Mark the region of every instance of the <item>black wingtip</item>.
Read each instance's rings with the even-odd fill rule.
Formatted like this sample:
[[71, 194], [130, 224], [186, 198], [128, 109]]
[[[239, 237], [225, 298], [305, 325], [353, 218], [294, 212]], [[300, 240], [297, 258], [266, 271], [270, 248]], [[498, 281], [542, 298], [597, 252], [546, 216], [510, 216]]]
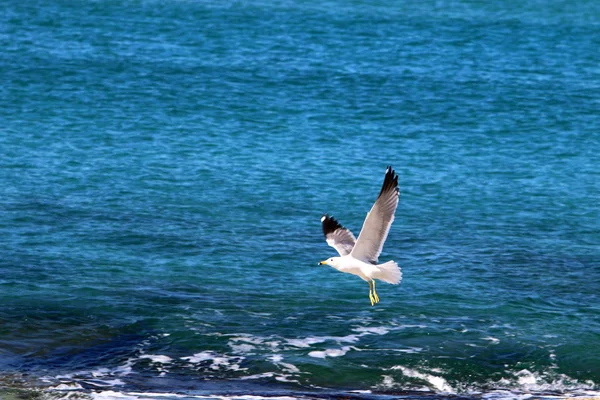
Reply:
[[326, 236], [330, 233], [331, 233], [340, 228], [343, 228], [336, 219], [332, 217], [327, 214], [324, 214], [321, 218], [322, 227], [324, 235]]
[[390, 190], [396, 190], [396, 192], [399, 192], [398, 185], [398, 176], [394, 170], [393, 169], [391, 165], [389, 165], [386, 170], [386, 173], [382, 187], [378, 197], [382, 195], [382, 193], [386, 192]]

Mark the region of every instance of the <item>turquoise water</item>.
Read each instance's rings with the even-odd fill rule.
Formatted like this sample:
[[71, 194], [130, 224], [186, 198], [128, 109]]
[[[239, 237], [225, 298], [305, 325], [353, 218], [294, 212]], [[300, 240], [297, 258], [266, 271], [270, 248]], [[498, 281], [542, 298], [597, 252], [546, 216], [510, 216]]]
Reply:
[[[0, 17], [0, 171], [0, 387], [42, 388], [55, 396], [74, 392], [100, 399], [238, 395], [302, 397], [452, 394], [482, 398], [586, 394], [600, 390], [600, 114], [600, 5], [594, 2], [507, 1], [500, 4], [458, 0], [409, 2], [350, 1], [212, 2], [178, 1], [21, 2], [8, 0]], [[371, 308], [365, 281], [315, 264], [336, 254], [321, 237], [320, 216], [330, 212], [357, 235], [390, 163], [398, 171], [401, 195], [395, 221], [380, 259], [398, 261], [404, 276], [400, 286], [378, 284], [381, 303]]]

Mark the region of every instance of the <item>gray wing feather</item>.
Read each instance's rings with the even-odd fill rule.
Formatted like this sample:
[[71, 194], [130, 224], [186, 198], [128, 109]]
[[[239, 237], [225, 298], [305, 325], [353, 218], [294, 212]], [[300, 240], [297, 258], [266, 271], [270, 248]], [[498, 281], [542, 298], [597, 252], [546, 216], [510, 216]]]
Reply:
[[342, 256], [349, 254], [355, 245], [356, 239], [350, 230], [345, 228], [336, 220], [328, 215], [323, 215], [321, 219], [323, 231], [327, 244], [335, 249]]
[[388, 166], [383, 184], [379, 196], [370, 211], [367, 215], [358, 238], [351, 252], [353, 257], [371, 263], [377, 263], [394, 218], [394, 214], [398, 204], [399, 198], [398, 177], [392, 168]]

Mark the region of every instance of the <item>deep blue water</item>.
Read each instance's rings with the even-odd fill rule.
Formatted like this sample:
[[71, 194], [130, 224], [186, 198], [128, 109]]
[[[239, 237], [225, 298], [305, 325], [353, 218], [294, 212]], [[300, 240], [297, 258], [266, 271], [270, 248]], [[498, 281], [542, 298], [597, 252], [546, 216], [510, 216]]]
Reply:
[[[181, 396], [246, 395], [327, 396], [359, 391], [355, 396], [451, 394], [489, 398], [555, 394], [578, 395], [600, 391], [600, 4], [589, 1], [423, 1], [417, 2], [351, 1], [210, 2], [198, 1], [7, 1], [0, 18], [0, 389], [43, 388], [54, 395], [74, 392], [99, 398], [150, 398], [175, 392]], [[371, 308], [365, 281], [315, 264], [336, 254], [323, 240], [319, 218], [327, 211], [357, 235], [390, 163], [399, 174], [401, 200], [381, 260], [395, 259], [405, 274], [400, 286], [378, 285], [381, 303]]]

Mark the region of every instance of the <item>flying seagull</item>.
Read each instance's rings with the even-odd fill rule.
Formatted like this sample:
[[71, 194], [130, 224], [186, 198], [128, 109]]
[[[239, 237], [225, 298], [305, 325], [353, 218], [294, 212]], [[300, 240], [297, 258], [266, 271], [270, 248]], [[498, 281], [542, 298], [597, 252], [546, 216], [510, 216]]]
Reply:
[[366, 217], [358, 239], [335, 219], [327, 214], [322, 216], [321, 221], [323, 231], [327, 244], [335, 249], [341, 255], [320, 262], [319, 265], [329, 265], [339, 271], [356, 275], [369, 283], [369, 296], [372, 306], [379, 301], [375, 285], [375, 279], [392, 284], [398, 284], [402, 277], [401, 270], [393, 260], [378, 265], [378, 259], [392, 223], [399, 199], [398, 177], [390, 165], [386, 171], [382, 188], [376, 201]]

